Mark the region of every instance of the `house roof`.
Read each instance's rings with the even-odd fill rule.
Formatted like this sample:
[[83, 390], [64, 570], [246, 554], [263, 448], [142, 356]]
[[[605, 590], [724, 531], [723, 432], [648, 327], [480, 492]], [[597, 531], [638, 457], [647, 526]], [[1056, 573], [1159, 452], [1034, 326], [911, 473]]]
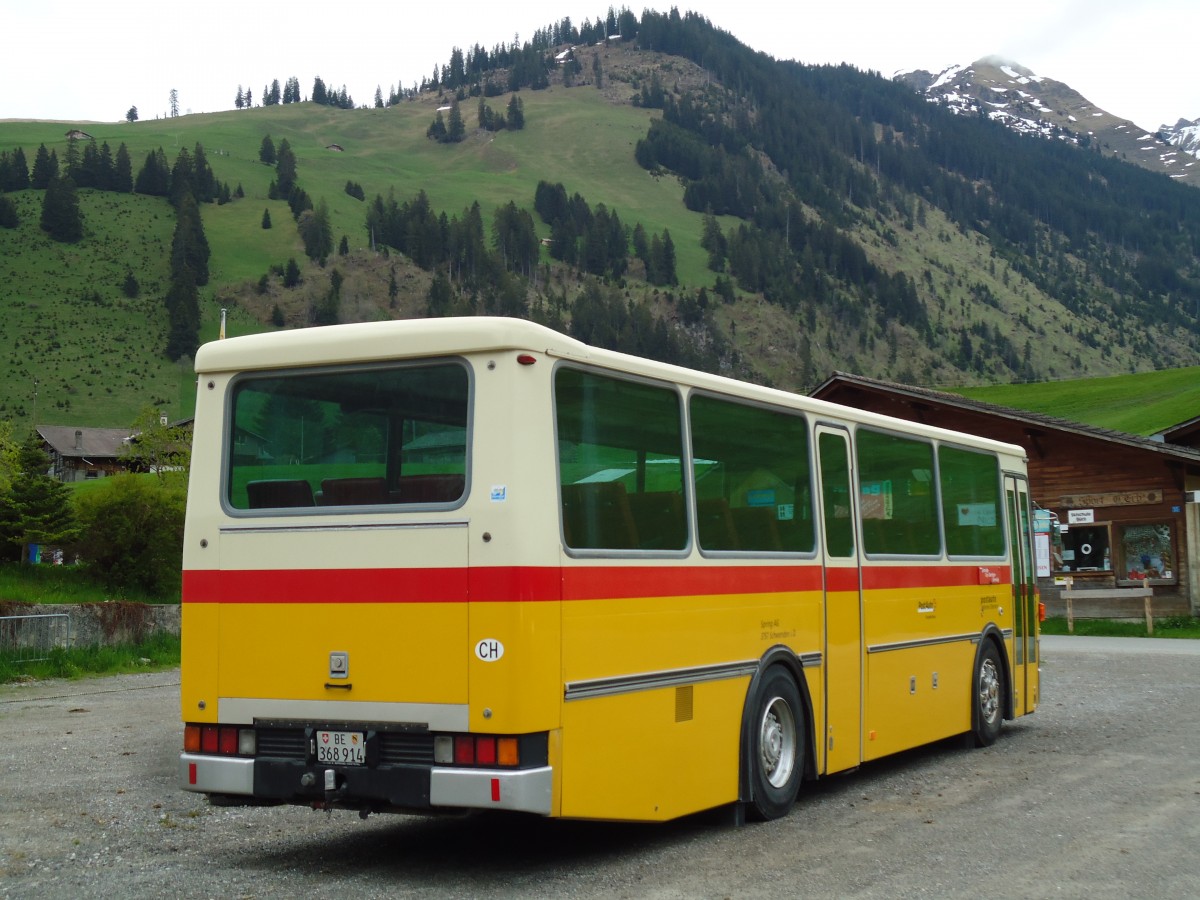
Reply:
[[43, 440], [57, 453], [62, 457], [95, 459], [100, 458], [116, 458], [120, 456], [130, 433], [129, 428], [96, 428], [69, 426], [38, 426], [36, 430]]
[[1048, 432], [1063, 433], [1146, 451], [1200, 466], [1200, 450], [1165, 442], [1161, 440], [1080, 423], [1039, 413], [1015, 409], [968, 398], [956, 394], [835, 371], [828, 379], [811, 392], [810, 397], [837, 401], [833, 395], [840, 386], [849, 386], [880, 395], [890, 395], [907, 399], [915, 405], [941, 406], [988, 415], [1020, 425], [1032, 438]]
[[1200, 416], [1196, 416], [1162, 430], [1154, 436], [1171, 443], [1187, 440], [1195, 440], [1200, 431]]

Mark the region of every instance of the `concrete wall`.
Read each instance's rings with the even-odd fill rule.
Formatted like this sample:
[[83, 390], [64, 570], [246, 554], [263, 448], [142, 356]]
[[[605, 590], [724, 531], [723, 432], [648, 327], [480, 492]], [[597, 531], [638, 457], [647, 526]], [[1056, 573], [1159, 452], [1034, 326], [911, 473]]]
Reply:
[[[157, 605], [121, 602], [85, 604], [25, 604], [0, 602], [0, 650], [37, 646], [72, 646], [79, 647], [137, 643], [157, 633], [180, 634], [181, 610], [180, 605]], [[69, 622], [61, 618], [61, 613], [69, 616]]]

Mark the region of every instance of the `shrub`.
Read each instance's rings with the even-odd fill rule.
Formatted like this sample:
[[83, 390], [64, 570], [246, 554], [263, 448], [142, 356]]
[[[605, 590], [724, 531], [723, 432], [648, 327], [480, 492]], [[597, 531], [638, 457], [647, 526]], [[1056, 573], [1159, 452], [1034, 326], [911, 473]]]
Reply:
[[158, 597], [178, 597], [180, 589], [184, 515], [186, 492], [182, 479], [176, 478], [163, 483], [151, 476], [118, 475], [110, 479], [100, 488], [76, 497], [78, 517], [82, 527], [78, 550], [90, 573], [111, 590], [136, 589]]

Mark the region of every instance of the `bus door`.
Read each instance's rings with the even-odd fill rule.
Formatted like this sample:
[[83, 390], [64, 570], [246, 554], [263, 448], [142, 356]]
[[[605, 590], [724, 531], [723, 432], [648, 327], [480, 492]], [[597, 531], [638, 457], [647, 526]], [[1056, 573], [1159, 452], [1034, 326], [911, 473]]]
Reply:
[[1033, 712], [1038, 702], [1038, 648], [1039, 613], [1028, 484], [1023, 477], [1005, 474], [1005, 480], [1013, 570], [1014, 644], [1013, 650], [1014, 670], [1013, 675], [1014, 711], [1017, 716]]
[[863, 648], [860, 568], [855, 526], [855, 508], [849, 435], [845, 429], [818, 424], [816, 436], [822, 517], [825, 593], [825, 728], [826, 774], [859, 766], [862, 757]]

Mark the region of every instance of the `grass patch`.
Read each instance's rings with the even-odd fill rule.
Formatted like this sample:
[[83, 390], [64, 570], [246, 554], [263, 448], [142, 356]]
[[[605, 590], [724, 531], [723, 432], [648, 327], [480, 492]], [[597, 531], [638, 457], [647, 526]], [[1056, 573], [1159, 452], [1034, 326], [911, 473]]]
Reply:
[[114, 592], [98, 584], [89, 577], [86, 568], [74, 566], [30, 565], [6, 563], [0, 565], [0, 605], [5, 602], [37, 604], [85, 604], [120, 600], [153, 604], [178, 603], [179, 597], [153, 597], [134, 590]]
[[41, 680], [53, 678], [80, 678], [85, 676], [136, 673], [172, 668], [180, 664], [180, 637], [167, 634], [157, 634], [137, 644], [52, 649], [47, 660], [25, 661], [10, 653], [0, 653], [0, 683], [28, 680]]
[[1200, 368], [1189, 367], [1170, 370], [1068, 381], [956, 389], [958, 393], [973, 399], [1064, 418], [1069, 420], [1141, 435], [1149, 435], [1187, 419], [1186, 411], [1200, 406]]
[[[1148, 637], [1145, 621], [1097, 619], [1076, 619], [1074, 625], [1074, 635], [1081, 636], [1129, 637]], [[1153, 637], [1161, 638], [1200, 639], [1200, 619], [1184, 616], [1174, 616], [1155, 620]], [[1045, 635], [1068, 635], [1067, 622], [1065, 617], [1049, 617], [1042, 623], [1041, 633]]]

